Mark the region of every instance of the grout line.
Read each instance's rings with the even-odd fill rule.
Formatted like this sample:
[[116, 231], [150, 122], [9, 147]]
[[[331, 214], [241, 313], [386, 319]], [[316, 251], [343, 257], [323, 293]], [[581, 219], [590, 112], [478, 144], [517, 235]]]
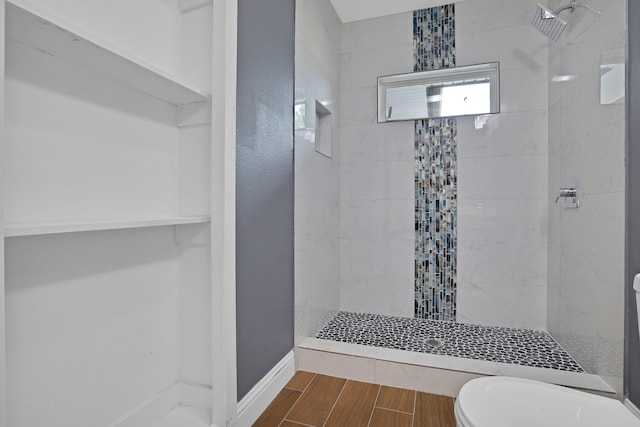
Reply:
[[315, 372], [312, 378], [302, 391], [302, 393], [306, 392], [308, 388], [309, 388], [311, 384], [316, 378], [318, 374], [316, 373]]
[[397, 410], [392, 409], [378, 406], [375, 406], [375, 408], [398, 413], [411, 415], [414, 413], [412, 412], [408, 412]]
[[317, 373], [313, 373], [312, 372], [313, 376], [305, 386], [303, 389], [298, 389], [290, 387], [289, 387], [285, 385], [284, 389], [286, 389], [294, 391], [304, 392], [309, 385], [317, 375]]
[[378, 392], [375, 399], [374, 404], [372, 408], [369, 420], [367, 424], [367, 427], [369, 427], [373, 416], [373, 414], [377, 406], [377, 402], [380, 394], [382, 385], [379, 385]]
[[[309, 382], [304, 389], [300, 394], [294, 403], [278, 425], [279, 426], [283, 425], [282, 424], [286, 419], [289, 414], [299, 401], [310, 386], [317, 376], [317, 372], [316, 374], [315, 372], [313, 377]], [[292, 390], [295, 391], [300, 391], [298, 390]]]
[[333, 405], [327, 416], [327, 417], [322, 425], [324, 427], [328, 421], [333, 411], [344, 391], [349, 380], [347, 379], [344, 384]]
[[282, 419], [284, 420], [280, 423], [282, 424], [282, 422], [287, 421], [294, 424], [307, 427], [315, 427], [312, 425], [306, 424], [295, 421], [290, 420], [286, 419]]
[[414, 391], [414, 401], [412, 419], [412, 427], [414, 427], [415, 423], [415, 415], [417, 404], [417, 397], [418, 391]]

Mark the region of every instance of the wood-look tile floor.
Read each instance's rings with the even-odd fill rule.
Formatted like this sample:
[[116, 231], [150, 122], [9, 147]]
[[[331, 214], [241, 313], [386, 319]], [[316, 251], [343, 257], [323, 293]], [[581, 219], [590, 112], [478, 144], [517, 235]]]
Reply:
[[455, 427], [454, 406], [454, 398], [366, 383], [302, 371], [298, 371], [295, 375], [253, 425], [255, 427], [298, 427], [302, 426], [325, 427]]

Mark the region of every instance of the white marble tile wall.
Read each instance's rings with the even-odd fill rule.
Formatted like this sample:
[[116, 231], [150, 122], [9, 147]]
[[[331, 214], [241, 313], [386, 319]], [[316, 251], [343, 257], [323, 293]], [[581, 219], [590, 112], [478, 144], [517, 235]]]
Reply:
[[[307, 337], [313, 336], [335, 313], [339, 307], [340, 244], [339, 239], [340, 218], [339, 203], [339, 143], [338, 120], [339, 115], [340, 45], [341, 23], [329, 0], [296, 0], [296, 94], [297, 102], [304, 99], [306, 109], [305, 128], [295, 132], [295, 325], [296, 344]], [[332, 158], [328, 157], [315, 151], [315, 101], [322, 103], [332, 114]]]
[[414, 237], [414, 155], [413, 122], [377, 124], [377, 76], [409, 72], [413, 71], [413, 33], [412, 12], [384, 17], [344, 24], [342, 28], [341, 55], [340, 176], [340, 306], [342, 310], [400, 316], [413, 317]]
[[535, 4], [527, 0], [485, 0], [456, 3], [456, 62], [458, 66], [487, 62], [500, 61], [501, 113], [487, 117], [483, 127], [478, 127], [474, 117], [458, 118], [458, 287], [457, 304], [458, 322], [544, 330], [546, 326], [547, 280], [548, 141], [547, 128], [547, 40], [528, 24]]
[[[547, 171], [547, 96], [546, 89], [547, 67], [547, 42], [533, 32], [529, 22], [532, 5], [525, 0], [511, 1], [492, 0], [480, 2], [463, 2], [456, 5], [456, 45], [458, 66], [499, 60], [501, 64], [502, 113], [488, 118], [483, 128], [476, 129], [474, 118], [458, 119], [459, 198], [458, 319], [464, 322], [546, 330], [547, 217], [548, 198]], [[340, 176], [341, 218], [341, 309], [346, 310], [413, 317], [414, 238], [413, 123], [376, 124], [376, 76], [412, 71], [412, 13], [343, 25], [341, 48], [341, 172]], [[500, 9], [500, 20], [493, 12]]]
[[[622, 387], [624, 290], [624, 179], [625, 111], [623, 102], [611, 105], [600, 105], [600, 58], [617, 49], [624, 59], [625, 35], [625, 1], [589, 0], [589, 4], [603, 12], [600, 16], [581, 8], [564, 17], [569, 24], [559, 42], [550, 44], [549, 55], [549, 231], [549, 268], [548, 323], [550, 332], [588, 371], [603, 376], [620, 392]], [[553, 204], [560, 186], [571, 181], [573, 177], [579, 177], [582, 187], [581, 207], [575, 211]], [[550, 9], [558, 8], [563, 2], [554, 0], [549, 2]], [[570, 77], [561, 83], [553, 80], [560, 76]]]

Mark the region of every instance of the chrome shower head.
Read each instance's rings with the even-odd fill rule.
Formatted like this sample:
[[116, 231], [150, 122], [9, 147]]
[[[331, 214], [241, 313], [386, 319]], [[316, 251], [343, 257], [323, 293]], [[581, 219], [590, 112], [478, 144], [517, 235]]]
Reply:
[[557, 41], [566, 27], [567, 23], [558, 17], [559, 13], [568, 10], [572, 14], [577, 7], [585, 8], [591, 11], [598, 19], [602, 14], [600, 11], [587, 4], [579, 3], [576, 1], [572, 1], [572, 2], [563, 6], [552, 12], [544, 6], [538, 3], [531, 22], [532, 26], [538, 30], [553, 41]]
[[[531, 22], [531, 25], [553, 41], [557, 41], [566, 27], [567, 23], [561, 19], [557, 17], [557, 13], [552, 12], [544, 6], [538, 3]], [[573, 3], [571, 8], [575, 7], [575, 3]], [[564, 9], [563, 7], [559, 11]]]

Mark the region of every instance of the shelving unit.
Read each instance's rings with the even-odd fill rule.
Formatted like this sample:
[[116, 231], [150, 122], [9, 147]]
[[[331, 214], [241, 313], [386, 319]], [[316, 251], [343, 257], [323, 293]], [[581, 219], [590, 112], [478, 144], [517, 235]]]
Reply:
[[186, 104], [207, 101], [211, 95], [202, 89], [194, 88], [167, 73], [139, 60], [106, 42], [97, 40], [68, 24], [43, 12], [37, 13], [26, 4], [19, 5], [8, 1], [6, 5], [6, 37], [17, 42], [83, 67], [131, 87], [131, 88], [174, 104]]
[[9, 224], [5, 225], [5, 237], [14, 237], [77, 232], [96, 231], [102, 231], [120, 229], [164, 226], [171, 225], [200, 224], [210, 223], [210, 216], [186, 216], [182, 217], [160, 218], [131, 219], [129, 220], [118, 220], [71, 222], [24, 224]]
[[[47, 11], [39, 10], [30, 3], [20, 0], [6, 1], [6, 43], [15, 46], [6, 53], [7, 56], [12, 51], [36, 52], [40, 55], [44, 54], [51, 58], [50, 64], [42, 63], [32, 66], [33, 58], [26, 58], [22, 69], [45, 67], [56, 62], [63, 62], [70, 65], [58, 73], [74, 72], [87, 73], [89, 80], [80, 83], [92, 87], [97, 79], [115, 83], [138, 92], [174, 105], [175, 117], [163, 126], [171, 133], [170, 127], [183, 124], [193, 127], [208, 125], [211, 112], [209, 91], [184, 82], [179, 78], [146, 62], [123, 50], [97, 38], [56, 17], [51, 16]], [[168, 212], [166, 208], [159, 207], [165, 212], [136, 213], [131, 216], [126, 212], [117, 212], [104, 218], [97, 212], [81, 212], [79, 216], [88, 215], [87, 220], [75, 220], [78, 213], [71, 211], [61, 217], [60, 211], [55, 213], [54, 219], [35, 217], [27, 212], [27, 219], [13, 212], [10, 206], [6, 220], [5, 236], [16, 236], [115, 229], [167, 225], [202, 223], [211, 220], [209, 215], [182, 215], [180, 211]], [[75, 132], [79, 129], [87, 134], [82, 136], [91, 138], [93, 129], [82, 130], [82, 124], [78, 125], [74, 122], [75, 118], [69, 118], [69, 122], [64, 128], [56, 129], [51, 133], [53, 142], [60, 142], [59, 150], [51, 152], [55, 155], [63, 150], [68, 150], [65, 155], [72, 155], [73, 146], [65, 147], [66, 141], [59, 141], [66, 138], [64, 132]], [[44, 168], [37, 168], [59, 180], [58, 188], [73, 188], [75, 184], [71, 181], [89, 180], [97, 177], [68, 174], [64, 169], [45, 170], [50, 166], [45, 163]], [[14, 151], [19, 151], [28, 147], [41, 145], [45, 150], [52, 146], [35, 140], [24, 128], [28, 128], [28, 124], [20, 123], [22, 129], [18, 129]], [[113, 102], [105, 105], [106, 109], [93, 99], [88, 99], [85, 104], [101, 113], [113, 115], [104, 118], [104, 122], [118, 120], [116, 114], [103, 110], [113, 109]], [[136, 141], [128, 142], [126, 136], [122, 136], [119, 130], [105, 129], [105, 133], [112, 132], [117, 138], [112, 141], [117, 146], [124, 143], [131, 145], [140, 154], [140, 149], [146, 149]], [[156, 125], [148, 130], [138, 121], [132, 129], [132, 134], [162, 135], [163, 131], [161, 127]], [[34, 106], [20, 105], [16, 108], [23, 108], [16, 115], [25, 115], [25, 110], [32, 108], [46, 120], [46, 107], [38, 112], [39, 105], [53, 100], [44, 98]], [[34, 171], [31, 176], [18, 175], [15, 179], [17, 183], [37, 182]], [[91, 97], [111, 97], [109, 82], [101, 92], [91, 93]], [[88, 159], [95, 162], [95, 173], [104, 173], [109, 166], [100, 163], [99, 159]], [[79, 194], [60, 198], [60, 203], [74, 202], [79, 199]], [[165, 112], [153, 112], [151, 118], [156, 121], [167, 119]], [[169, 151], [171, 142], [166, 138], [158, 143], [162, 150]], [[150, 171], [129, 171], [134, 183], [137, 177]], [[34, 197], [42, 197], [42, 192], [52, 190], [49, 188], [40, 190], [36, 185], [34, 189]], [[24, 208], [33, 211], [46, 211], [46, 206], [28, 206]], [[143, 191], [149, 188], [152, 177], [148, 177], [146, 187], [138, 190], [142, 198], [144, 195]], [[100, 124], [100, 119], [87, 113], [87, 120], [96, 121]], [[95, 148], [106, 151], [103, 140], [95, 139], [101, 144]], [[68, 108], [78, 108], [77, 105], [61, 105], [61, 109]], [[54, 84], [61, 85], [74, 84], [55, 80]], [[131, 126], [131, 120], [123, 122], [122, 127]], [[17, 190], [32, 190], [25, 184]], [[145, 102], [138, 96], [135, 100], [138, 104]], [[48, 136], [49, 129], [38, 129]], [[113, 190], [106, 188], [108, 194], [117, 189], [117, 183]], [[25, 157], [34, 155], [34, 152], [20, 155]], [[151, 106], [159, 111], [163, 105]], [[78, 193], [88, 190], [79, 186]], [[117, 204], [122, 202], [118, 199], [110, 195]], [[10, 188], [7, 194], [10, 199], [13, 195]], [[44, 123], [43, 127], [52, 127], [51, 123]], [[126, 155], [125, 149], [116, 155]], [[86, 143], [80, 139], [75, 145]], [[27, 118], [32, 123], [37, 123], [35, 119]], [[165, 154], [152, 151], [152, 155]], [[87, 201], [87, 206], [91, 206], [91, 201]], [[74, 220], [65, 220], [66, 216]], [[42, 85], [42, 80], [35, 83]], [[168, 205], [167, 201], [163, 200], [164, 205]], [[26, 93], [25, 98], [32, 94]], [[126, 195], [131, 199], [133, 195]]]
[[[0, 206], [4, 212], [4, 270], [0, 315], [5, 320], [6, 346], [0, 341], [0, 350], [6, 357], [6, 398], [0, 390], [0, 424], [18, 427], [37, 425], [109, 425], [115, 427], [138, 425], [211, 425], [213, 400], [213, 316], [211, 208], [214, 203], [212, 153], [216, 151], [212, 128], [213, 44], [214, 5], [212, 1], [166, 2], [139, 0], [134, 4], [106, 0], [88, 5], [82, 0], [70, 0], [52, 5], [50, 0], [2, 0], [5, 22], [2, 55], [6, 64], [0, 78], [5, 86], [2, 151], [4, 178]], [[113, 28], [97, 24], [113, 21]], [[4, 406], [10, 408], [2, 420]]]

